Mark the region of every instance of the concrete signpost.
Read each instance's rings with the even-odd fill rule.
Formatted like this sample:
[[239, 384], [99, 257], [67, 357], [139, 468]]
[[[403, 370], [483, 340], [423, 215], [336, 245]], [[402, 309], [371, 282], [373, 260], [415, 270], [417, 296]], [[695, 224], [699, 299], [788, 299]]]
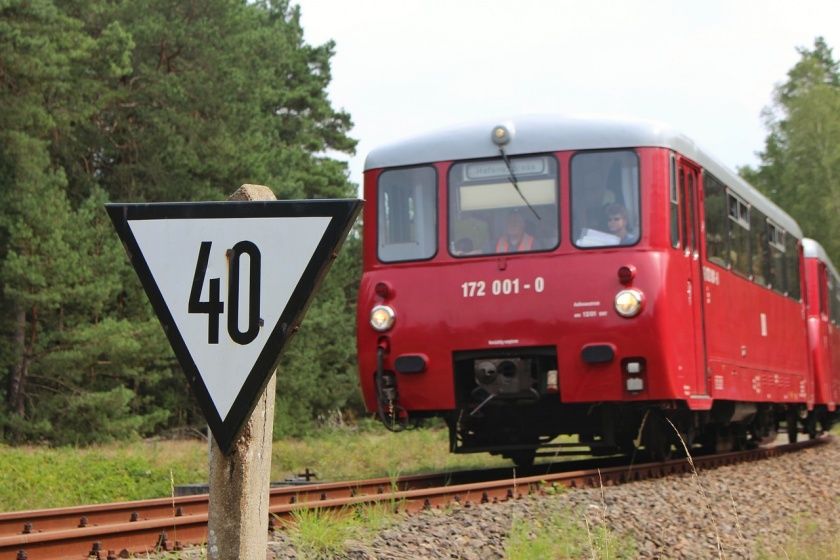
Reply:
[[362, 207], [359, 200], [278, 201], [267, 187], [245, 184], [225, 202], [139, 204], [107, 204], [107, 210], [213, 433], [210, 456], [210, 498], [208, 558], [216, 560], [265, 560], [268, 522], [268, 498], [275, 385], [274, 370], [282, 348], [296, 331], [311, 298]]

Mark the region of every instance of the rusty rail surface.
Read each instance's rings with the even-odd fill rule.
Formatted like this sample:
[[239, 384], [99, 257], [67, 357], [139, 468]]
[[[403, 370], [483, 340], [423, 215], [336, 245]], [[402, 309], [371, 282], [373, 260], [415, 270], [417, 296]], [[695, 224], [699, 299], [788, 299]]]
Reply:
[[[205, 543], [207, 527], [207, 495], [200, 495], [122, 503], [0, 514], [0, 560], [82, 560], [92, 556], [103, 559], [128, 558], [130, 554], [179, 549], [183, 545]], [[272, 488], [270, 498], [271, 526], [292, 515], [295, 510], [308, 508], [339, 509], [382, 503], [411, 512], [457, 501], [466, 506], [518, 498], [525, 495], [544, 492], [549, 485], [572, 487], [598, 487], [689, 472], [694, 468], [686, 458], [664, 462], [576, 469], [590, 461], [577, 461], [553, 464], [569, 470], [490, 480], [458, 483], [458, 480], [469, 480], [470, 472], [417, 475], [392, 479], [387, 478]], [[817, 439], [791, 444], [693, 458], [694, 467], [700, 470], [776, 456], [829, 442], [831, 435]], [[510, 471], [510, 468], [478, 472], [486, 476], [494, 471]]]

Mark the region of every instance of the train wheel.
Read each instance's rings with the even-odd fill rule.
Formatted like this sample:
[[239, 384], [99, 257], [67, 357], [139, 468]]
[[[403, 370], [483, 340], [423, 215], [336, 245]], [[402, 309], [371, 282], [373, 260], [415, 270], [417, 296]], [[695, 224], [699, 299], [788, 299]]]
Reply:
[[749, 440], [747, 430], [742, 424], [736, 424], [732, 426], [733, 450], [744, 450], [754, 448], [755, 444], [753, 441]]
[[736, 438], [731, 427], [719, 426], [709, 426], [700, 438], [701, 452], [705, 454], [710, 454], [731, 452], [736, 449]]
[[644, 447], [654, 461], [666, 461], [672, 458], [673, 452], [673, 439], [672, 434], [673, 430], [670, 425], [666, 422], [662, 413], [657, 410], [650, 410], [646, 419], [642, 439]]
[[832, 429], [835, 419], [833, 413], [825, 413], [820, 419], [820, 426], [823, 432], [828, 432]]
[[627, 435], [618, 438], [617, 437], [618, 441], [617, 445], [620, 453], [629, 456], [635, 454], [637, 451], [634, 440], [632, 435]]
[[531, 467], [534, 463], [536, 453], [536, 449], [531, 449], [529, 450], [523, 450], [514, 452], [509, 455], [509, 457], [517, 467], [522, 468]]
[[710, 427], [706, 427], [703, 432], [696, 438], [700, 446], [700, 454], [712, 454], [716, 452], [718, 437], [717, 430]]
[[798, 423], [799, 419], [797, 411], [794, 409], [788, 409], [786, 416], [786, 429], [789, 443], [796, 443], [798, 438], [799, 428]]
[[693, 424], [689, 421], [685, 421], [677, 424], [679, 433], [673, 433], [673, 429], [669, 424], [673, 441], [673, 445], [676, 450], [676, 456], [685, 458], [686, 454], [691, 454], [694, 445], [698, 438], [697, 430]]
[[819, 435], [819, 431], [817, 425], [817, 415], [815, 411], [809, 413], [805, 422], [806, 433], [807, 433], [810, 439], [815, 439]]

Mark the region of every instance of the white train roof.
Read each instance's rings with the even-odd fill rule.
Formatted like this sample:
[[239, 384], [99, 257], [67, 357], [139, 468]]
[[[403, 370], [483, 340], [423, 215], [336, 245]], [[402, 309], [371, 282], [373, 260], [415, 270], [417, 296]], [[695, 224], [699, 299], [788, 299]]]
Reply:
[[505, 125], [511, 132], [512, 139], [504, 148], [509, 155], [518, 155], [569, 150], [608, 149], [640, 147], [662, 147], [674, 150], [698, 163], [778, 225], [796, 237], [802, 238], [802, 230], [790, 216], [732, 171], [705, 152], [686, 136], [659, 122], [622, 118], [590, 116], [531, 115], [506, 119], [475, 122], [420, 135], [383, 146], [369, 152], [365, 162], [365, 170], [456, 160], [499, 157], [498, 148], [491, 139], [491, 133], [496, 125]]
[[832, 272], [836, 280], [840, 280], [840, 275], [820, 243], [815, 240], [808, 238], [803, 238], [802, 241], [803, 253], [805, 257], [811, 258], [815, 258], [825, 263]]

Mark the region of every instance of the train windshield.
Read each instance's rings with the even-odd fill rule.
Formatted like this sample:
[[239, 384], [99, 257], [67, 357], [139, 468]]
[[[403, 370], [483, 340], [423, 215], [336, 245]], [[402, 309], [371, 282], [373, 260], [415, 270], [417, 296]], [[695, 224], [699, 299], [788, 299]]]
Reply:
[[437, 205], [436, 173], [433, 167], [423, 166], [411, 168], [389, 170], [382, 173], [379, 178], [378, 199], [378, 257], [384, 262], [393, 262], [429, 259], [436, 253]]
[[572, 223], [574, 245], [580, 247], [600, 247], [630, 245], [637, 243], [639, 239], [639, 182], [638, 159], [633, 151], [584, 152], [573, 156], [571, 164]]
[[463, 257], [467, 256], [550, 250], [556, 248], [558, 243], [558, 206], [557, 163], [553, 157], [546, 156], [510, 158], [512, 170], [516, 177], [521, 195], [512, 184], [508, 168], [502, 159], [459, 163], [452, 166], [449, 175], [449, 250], [452, 255]]

